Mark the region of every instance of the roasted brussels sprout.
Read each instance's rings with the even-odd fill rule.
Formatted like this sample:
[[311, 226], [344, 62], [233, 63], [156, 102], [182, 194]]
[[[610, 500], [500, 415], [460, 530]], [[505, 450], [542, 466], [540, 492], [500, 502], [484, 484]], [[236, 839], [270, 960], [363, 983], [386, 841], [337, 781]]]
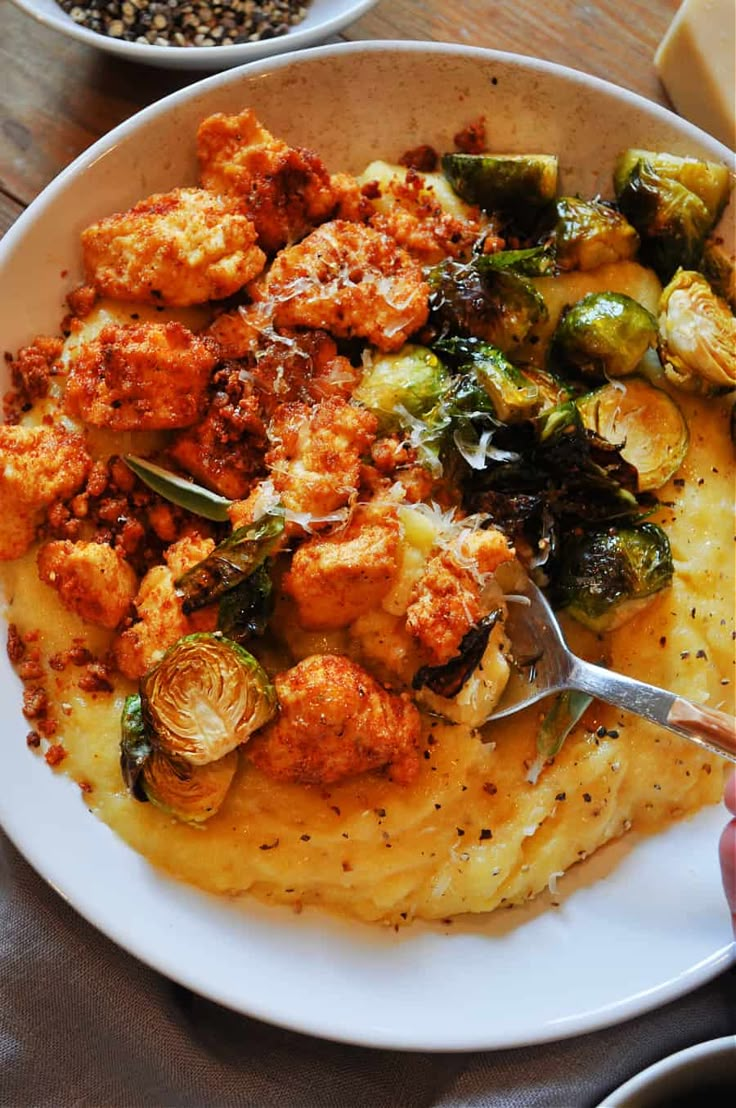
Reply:
[[731, 187], [731, 173], [726, 165], [691, 157], [683, 157], [667, 153], [635, 148], [630, 148], [622, 153], [616, 162], [614, 170], [614, 186], [617, 196], [624, 190], [632, 174], [642, 162], [646, 162], [657, 175], [663, 179], [677, 182], [700, 199], [703, 203], [713, 223], [719, 219], [726, 205]]
[[142, 678], [140, 687], [143, 716], [154, 749], [170, 757], [197, 767], [218, 760], [245, 741], [271, 718], [276, 709], [275, 691], [260, 663], [240, 646], [216, 633], [196, 633], [182, 638], [169, 649], [159, 663]]
[[706, 279], [698, 272], [680, 270], [664, 289], [660, 300], [658, 350], [667, 379], [678, 387], [689, 391], [716, 392], [736, 387], [736, 320], [725, 301], [716, 296]]
[[220, 808], [232, 783], [238, 764], [238, 753], [234, 750], [228, 754], [209, 764], [195, 766], [188, 762], [167, 757], [155, 750], [143, 768], [142, 785], [146, 798], [163, 811], [185, 822], [201, 823], [213, 816]]
[[557, 187], [558, 165], [556, 156], [542, 154], [485, 154], [447, 153], [441, 158], [442, 169], [454, 189], [463, 199], [488, 211], [501, 212], [515, 212], [542, 207], [554, 198]]
[[366, 369], [360, 382], [354, 393], [354, 399], [371, 411], [378, 419], [380, 432], [384, 434], [406, 428], [412, 419], [420, 419], [435, 406], [449, 385], [449, 375], [437, 355], [427, 348], [419, 345], [407, 345], [396, 353], [375, 357]]
[[451, 366], [461, 373], [470, 371], [490, 399], [493, 411], [499, 420], [504, 423], [526, 418], [536, 409], [539, 399], [539, 390], [536, 384], [525, 377], [523, 373], [513, 365], [499, 349], [482, 340], [471, 337], [467, 338], [449, 338], [439, 341], [436, 345]]
[[657, 337], [657, 323], [653, 315], [634, 299], [623, 294], [611, 292], [589, 293], [564, 313], [554, 333], [550, 347], [550, 362], [553, 367], [575, 372], [589, 378], [621, 377], [634, 371], [648, 348], [655, 345]]
[[477, 257], [466, 263], [447, 261], [434, 268], [429, 275], [431, 292], [430, 303], [433, 321], [442, 333], [457, 333], [478, 336], [508, 354], [521, 346], [535, 325], [547, 318], [547, 309], [542, 296], [528, 279], [507, 268], [500, 268], [487, 264], [485, 257]]
[[209, 555], [176, 580], [175, 585], [177, 595], [181, 598], [183, 611], [188, 614], [219, 599], [230, 590], [247, 580], [272, 552], [281, 539], [284, 529], [284, 517], [280, 514], [267, 514], [255, 522], [236, 529], [231, 536], [218, 545]]
[[730, 188], [730, 176], [727, 167], [715, 163], [639, 150], [628, 150], [621, 156], [615, 167], [614, 183], [619, 206], [640, 234], [642, 259], [653, 267], [663, 282], [668, 281], [679, 267], [696, 268], [702, 256], [706, 239], [717, 222], [725, 206]]
[[598, 200], [585, 200], [574, 197], [560, 197], [556, 202], [557, 217], [554, 232], [554, 241], [558, 268], [565, 270], [591, 270], [603, 265], [635, 258], [639, 245], [639, 234], [623, 215], [609, 204]]
[[615, 530], [593, 531], [568, 539], [564, 545], [561, 558], [561, 572], [555, 584], [557, 604], [584, 625], [595, 631], [609, 631], [621, 626], [648, 604], [654, 595], [670, 585], [674, 572], [669, 542], [664, 531], [655, 524], [645, 523], [640, 526]]
[[581, 415], [584, 426], [609, 442], [618, 445], [623, 458], [636, 468], [638, 475], [638, 492], [650, 491], [661, 487], [678, 469], [687, 453], [689, 438], [687, 422], [674, 400], [664, 391], [637, 377], [631, 377], [624, 382], [606, 385], [576, 400], [576, 405]]
[[700, 269], [717, 295], [729, 303], [732, 309], [736, 309], [736, 258], [733, 251], [729, 251], [722, 242], [710, 238], [705, 245]]

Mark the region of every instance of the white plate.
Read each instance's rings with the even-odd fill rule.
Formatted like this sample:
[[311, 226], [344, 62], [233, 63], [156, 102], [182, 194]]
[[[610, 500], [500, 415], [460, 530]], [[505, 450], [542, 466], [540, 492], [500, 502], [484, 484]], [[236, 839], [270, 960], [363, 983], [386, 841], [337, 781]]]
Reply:
[[210, 72], [242, 65], [261, 58], [315, 45], [337, 34], [374, 6], [377, 0], [311, 0], [305, 18], [283, 35], [268, 39], [219, 47], [168, 47], [134, 43], [99, 34], [77, 23], [53, 0], [11, 0], [20, 8], [40, 23], [62, 34], [128, 61], [169, 68]]
[[[240, 1011], [305, 1032], [362, 1044], [409, 1049], [458, 1050], [516, 1046], [574, 1035], [615, 1023], [667, 1002], [726, 969], [734, 954], [717, 861], [717, 840], [726, 812], [714, 807], [654, 838], [607, 847], [560, 881], [561, 907], [540, 904], [475, 921], [390, 931], [339, 922], [308, 910], [301, 914], [215, 899], [163, 878], [85, 811], [77, 788], [26, 751], [19, 685], [3, 653], [0, 663], [0, 696], [5, 709], [0, 823], [34, 867], [90, 921], [130, 952], [191, 989]], [[592, 78], [530, 59], [452, 46], [374, 43], [321, 49], [219, 75], [165, 99], [113, 131], [64, 172], [16, 223], [0, 246], [0, 302], [4, 310], [2, 349], [13, 350], [36, 334], [56, 331], [65, 292], [79, 280], [77, 234], [89, 221], [155, 191], [195, 177], [192, 135], [204, 114], [251, 105], [274, 132], [322, 152], [331, 168], [357, 169], [379, 154], [392, 158], [421, 141], [448, 149], [458, 128], [484, 113], [496, 148], [559, 151], [565, 190], [608, 191], [613, 158], [623, 146], [634, 144], [728, 159], [726, 148], [661, 108]]]

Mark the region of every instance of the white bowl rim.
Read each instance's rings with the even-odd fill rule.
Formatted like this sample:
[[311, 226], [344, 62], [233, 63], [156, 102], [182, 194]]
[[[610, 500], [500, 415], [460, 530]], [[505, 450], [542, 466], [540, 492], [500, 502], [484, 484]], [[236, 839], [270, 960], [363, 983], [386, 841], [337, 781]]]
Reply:
[[650, 1090], [654, 1091], [657, 1082], [668, 1075], [674, 1075], [695, 1063], [700, 1063], [733, 1052], [736, 1058], [736, 1034], [698, 1043], [668, 1056], [653, 1064], [630, 1079], [610, 1094], [599, 1104], [597, 1108], [627, 1108], [631, 1097]]
[[172, 47], [138, 43], [103, 35], [77, 23], [60, 7], [58, 16], [53, 12], [40, 10], [32, 0], [11, 0], [15, 5], [39, 23], [86, 44], [129, 61], [141, 61], [144, 51], [146, 64], [168, 65], [187, 68], [182, 62], [173, 62], [172, 50], [180, 60], [188, 56], [192, 67], [196, 63], [197, 68], [226, 64], [226, 58], [233, 58], [235, 52], [246, 56], [252, 49], [255, 61], [255, 47], [259, 58], [292, 51], [335, 34], [349, 23], [357, 20], [376, 4], [378, 0], [352, 0], [350, 10], [331, 17], [311, 26], [298, 23], [285, 34], [271, 38], [222, 46], [202, 46]]

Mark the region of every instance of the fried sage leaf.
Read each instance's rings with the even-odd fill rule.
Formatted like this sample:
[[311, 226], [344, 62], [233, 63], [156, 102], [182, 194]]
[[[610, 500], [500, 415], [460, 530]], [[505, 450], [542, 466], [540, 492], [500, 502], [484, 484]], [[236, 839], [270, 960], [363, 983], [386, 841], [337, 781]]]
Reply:
[[219, 522], [227, 521], [232, 501], [165, 469], [146, 459], [133, 455], [125, 455], [124, 460], [129, 467], [146, 485], [165, 499], [202, 517]]
[[226, 593], [246, 580], [264, 561], [272, 552], [282, 535], [284, 528], [284, 517], [280, 514], [269, 514], [254, 523], [236, 529], [229, 538], [220, 543], [208, 556], [190, 569], [175, 582], [176, 593], [181, 598], [183, 613], [188, 614], [219, 599]]

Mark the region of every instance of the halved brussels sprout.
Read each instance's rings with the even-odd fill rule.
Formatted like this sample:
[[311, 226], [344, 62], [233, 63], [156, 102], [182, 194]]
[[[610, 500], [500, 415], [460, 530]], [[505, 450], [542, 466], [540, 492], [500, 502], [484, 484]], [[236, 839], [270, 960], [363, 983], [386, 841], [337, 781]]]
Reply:
[[488, 211], [515, 212], [531, 208], [539, 208], [554, 198], [557, 189], [558, 163], [556, 156], [544, 154], [487, 154], [447, 153], [441, 158], [442, 169], [454, 189], [463, 199]]
[[492, 409], [499, 420], [506, 423], [525, 418], [536, 409], [539, 399], [539, 388], [513, 365], [499, 349], [480, 339], [470, 338], [448, 338], [439, 341], [435, 346], [447, 357], [450, 364], [460, 372], [469, 370], [491, 400]]
[[380, 434], [407, 428], [407, 414], [415, 419], [420, 419], [433, 408], [449, 384], [449, 376], [438, 356], [426, 347], [409, 344], [396, 353], [376, 357], [368, 367], [353, 395], [355, 400], [370, 410], [378, 418]]
[[639, 150], [628, 150], [620, 157], [615, 167], [614, 183], [619, 206], [641, 235], [641, 253], [644, 260], [653, 267], [662, 281], [668, 281], [678, 267], [695, 268], [702, 257], [705, 241], [718, 220], [725, 206], [730, 188], [730, 176], [727, 167], [715, 163]]
[[731, 175], [727, 166], [706, 160], [637, 148], [630, 148], [622, 153], [617, 160], [614, 171], [614, 186], [617, 196], [624, 190], [632, 174], [642, 162], [646, 162], [660, 178], [677, 182], [700, 199], [714, 224], [725, 209], [731, 187]]
[[654, 595], [670, 585], [674, 572], [669, 542], [664, 531], [655, 524], [645, 523], [637, 527], [591, 532], [571, 538], [563, 545], [560, 574], [556, 582], [557, 602], [581, 623], [595, 631], [608, 631], [620, 627], [651, 601]]
[[600, 379], [608, 377], [621, 377], [634, 371], [649, 347], [654, 346], [657, 338], [657, 323], [653, 315], [635, 300], [621, 293], [601, 292], [588, 294], [564, 313], [554, 333], [550, 348], [550, 361], [553, 366], [574, 371], [584, 376]]
[[547, 309], [543, 297], [534, 287], [530, 280], [508, 268], [495, 268], [486, 264], [485, 258], [476, 257], [467, 263], [447, 261], [434, 268], [428, 276], [431, 292], [430, 303], [433, 320], [443, 333], [457, 333], [478, 336], [508, 354], [521, 346], [535, 325], [548, 317]]
[[274, 715], [277, 703], [275, 691], [259, 662], [239, 645], [216, 633], [197, 633], [180, 638], [166, 653], [160, 662], [141, 679], [141, 697], [144, 720], [150, 732], [153, 748], [169, 757], [198, 767], [216, 761], [245, 741]]
[[689, 438], [687, 422], [674, 400], [664, 391], [636, 376], [624, 382], [606, 385], [575, 400], [585, 427], [593, 431], [602, 438], [619, 446], [622, 457], [636, 468], [638, 475], [638, 492], [650, 491], [661, 487], [678, 469], [687, 453]]
[[667, 379], [678, 387], [690, 391], [715, 392], [736, 387], [736, 320], [725, 301], [716, 296], [705, 278], [698, 272], [680, 270], [664, 289], [660, 301], [658, 351]]
[[639, 235], [622, 213], [603, 201], [582, 199], [574, 197], [561, 197], [556, 200], [557, 219], [554, 230], [557, 264], [561, 270], [591, 270], [603, 265], [634, 258], [639, 248]]
[[221, 806], [229, 789], [238, 766], [238, 753], [234, 750], [210, 764], [195, 766], [190, 763], [169, 758], [155, 750], [144, 766], [142, 776], [142, 786], [147, 799], [164, 811], [185, 822], [198, 823], [203, 822], [215, 814]]
[[272, 552], [282, 537], [284, 530], [284, 517], [280, 514], [267, 514], [255, 522], [236, 529], [228, 538], [219, 544], [211, 553], [176, 580], [175, 589], [182, 602], [182, 610], [188, 614], [217, 600], [249, 578]]

